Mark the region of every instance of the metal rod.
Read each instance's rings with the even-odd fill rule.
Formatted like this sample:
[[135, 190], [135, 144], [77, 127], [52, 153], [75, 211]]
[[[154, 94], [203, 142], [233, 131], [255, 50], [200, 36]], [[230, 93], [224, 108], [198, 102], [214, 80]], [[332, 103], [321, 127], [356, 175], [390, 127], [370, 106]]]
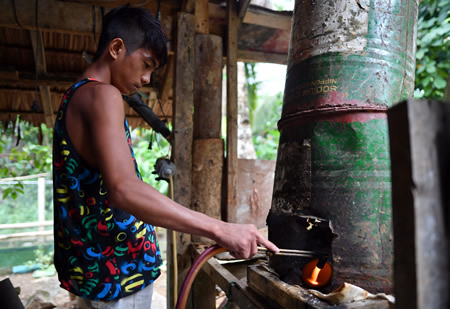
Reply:
[[266, 254], [273, 255], [290, 256], [309, 257], [314, 257], [319, 255], [319, 254], [312, 251], [301, 250], [289, 249], [280, 249], [279, 252], [273, 252], [264, 247], [257, 247], [259, 252], [265, 252]]

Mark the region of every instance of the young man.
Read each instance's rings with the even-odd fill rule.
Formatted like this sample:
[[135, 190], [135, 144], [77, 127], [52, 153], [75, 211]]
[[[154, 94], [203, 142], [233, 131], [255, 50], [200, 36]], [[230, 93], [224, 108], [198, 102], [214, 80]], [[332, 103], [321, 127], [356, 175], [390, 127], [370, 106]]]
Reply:
[[62, 100], [55, 125], [53, 159], [54, 195], [55, 264], [62, 287], [84, 299], [88, 306], [106, 308], [148, 308], [151, 301], [152, 282], [159, 276], [158, 268], [162, 261], [153, 225], [211, 238], [234, 254], [238, 258], [249, 258], [257, 252], [257, 246], [262, 245], [273, 251], [278, 251], [277, 247], [259, 234], [255, 226], [226, 223], [181, 206], [142, 181], [133, 154], [128, 126], [125, 116], [122, 94], [132, 94], [145, 84], [149, 83], [153, 71], [166, 62], [167, 53], [165, 36], [159, 24], [145, 8], [119, 7], [105, 15], [97, 53], [93, 62], [82, 75], [77, 83], [67, 90]]

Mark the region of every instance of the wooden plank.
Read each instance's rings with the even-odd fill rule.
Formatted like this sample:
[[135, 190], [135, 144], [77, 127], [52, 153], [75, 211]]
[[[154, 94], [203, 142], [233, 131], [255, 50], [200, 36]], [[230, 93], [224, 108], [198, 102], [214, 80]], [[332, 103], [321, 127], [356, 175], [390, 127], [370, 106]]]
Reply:
[[50, 90], [50, 86], [39, 86], [39, 91], [45, 119], [45, 122], [48, 128], [52, 128], [54, 125], [55, 120], [55, 116], [53, 111], [52, 98]]
[[239, 39], [238, 48], [244, 50], [256, 51], [261, 52], [275, 54], [275, 53], [282, 54], [287, 54], [289, 49], [290, 35], [289, 31], [257, 26], [258, 25], [245, 24], [241, 24], [239, 31]]
[[[101, 11], [98, 9], [93, 12], [92, 6], [80, 3], [64, 2], [53, 0], [39, 0], [39, 26], [43, 29], [50, 29], [54, 31], [59, 31], [71, 33], [93, 34], [94, 22], [93, 14], [95, 14], [96, 23], [95, 26], [96, 33], [100, 33], [101, 25]], [[36, 30], [35, 9], [35, 2], [26, 0], [16, 0], [14, 1], [1, 1], [0, 4], [0, 26], [13, 27]]]
[[[35, 60], [36, 70], [36, 74], [46, 74], [47, 72], [46, 56], [45, 53], [44, 43], [41, 31], [29, 30]], [[39, 85], [39, 89], [40, 99], [42, 106], [45, 120], [45, 124], [50, 128], [54, 126], [55, 116], [53, 110], [52, 99], [50, 90], [50, 86], [46, 85]]]
[[197, 0], [195, 4], [195, 9], [196, 27], [196, 31], [197, 33], [201, 33], [208, 34], [209, 32], [209, 21], [208, 0]]
[[167, 65], [163, 80], [164, 80], [164, 82], [162, 88], [160, 92], [160, 101], [164, 103], [168, 101], [170, 97], [173, 85], [173, 81], [175, 62], [175, 57], [173, 56], [169, 56]]
[[394, 242], [394, 272], [396, 308], [448, 308], [450, 304], [449, 251], [449, 226], [448, 213], [450, 198], [448, 193], [450, 164], [450, 105], [441, 102], [429, 101], [408, 100], [395, 106], [388, 111], [388, 117], [391, 153]]
[[0, 240], [4, 240], [16, 238], [34, 237], [39, 236], [49, 236], [53, 235], [53, 230], [48, 230], [50, 231], [44, 231], [28, 232], [16, 233], [12, 234], [0, 235]]
[[278, 13], [275, 11], [270, 11], [262, 9], [249, 9], [243, 21], [244, 23], [257, 25], [272, 28], [284, 30], [291, 30], [291, 26], [292, 18], [291, 12]]
[[268, 297], [282, 308], [329, 309], [337, 308], [356, 309], [390, 309], [391, 307], [389, 303], [386, 299], [366, 299], [339, 305], [333, 305], [318, 298], [311, 294], [308, 290], [297, 285], [292, 285], [288, 284], [283, 281], [269, 269], [267, 265], [260, 263], [261, 264], [251, 265], [247, 268], [247, 277], [249, 287], [258, 292], [258, 294]]
[[[129, 1], [91, 1], [69, 0], [39, 0], [39, 30], [47, 30], [51, 31], [94, 36], [94, 32], [99, 36], [101, 29], [101, 24], [102, 18], [100, 6], [106, 8], [105, 13], [107, 13], [111, 8], [118, 7], [113, 3], [118, 2], [129, 3]], [[30, 30], [36, 30], [35, 13], [35, 1], [23, 0], [15, 0], [13, 1], [0, 1], [0, 27], [20, 28]], [[179, 4], [169, 1], [161, 1], [161, 24], [170, 41], [171, 40], [172, 28], [172, 15], [174, 11], [178, 11]], [[145, 7], [149, 9], [152, 13], [156, 13], [157, 5], [157, 1], [150, 1]]]
[[32, 42], [32, 46], [37, 72], [42, 73], [46, 73], [47, 71], [46, 59], [45, 55], [45, 51], [43, 39], [41, 31], [37, 31], [31, 30], [29, 31], [31, 42]]
[[235, 223], [241, 223], [246, 224], [250, 223], [255, 224], [257, 228], [262, 228], [266, 227], [266, 221], [267, 215], [271, 207], [273, 186], [274, 181], [275, 161], [246, 159], [238, 159], [237, 178], [237, 182], [236, 186], [240, 189], [236, 192], [237, 206], [235, 213], [229, 210], [229, 221]]
[[262, 295], [265, 295], [275, 302], [283, 308], [296, 308], [300, 309], [307, 308], [316, 308], [318, 309], [331, 307], [327, 303], [323, 302], [316, 298], [305, 289], [295, 285], [290, 285], [282, 281], [273, 273], [269, 271], [261, 265], [253, 265], [248, 267], [247, 276], [249, 287]]
[[[277, 29], [290, 31], [291, 27], [292, 15], [292, 11], [287, 11], [281, 12], [250, 5], [244, 18], [243, 23], [253, 24], [266, 27]], [[227, 20], [227, 9], [219, 4], [209, 3], [209, 14], [211, 20]]]
[[288, 54], [286, 53], [279, 54], [277, 53], [270, 53], [254, 51], [238, 49], [238, 61], [245, 62], [251, 62], [272, 63], [286, 65], [287, 65], [287, 58]]
[[[242, 278], [240, 279], [228, 270], [214, 258], [210, 258], [204, 265], [201, 270], [209, 276], [213, 282], [219, 286], [227, 295], [229, 301], [241, 308], [250, 308], [248, 309], [265, 308], [280, 309], [280, 307], [266, 299], [265, 295], [259, 295], [247, 286], [247, 278]], [[202, 250], [198, 249], [194, 249], [194, 258], [197, 258], [201, 254]]]
[[174, 130], [173, 153], [177, 170], [175, 177], [175, 182], [174, 191], [176, 201], [188, 207], [190, 206], [191, 196], [190, 192], [192, 168], [193, 112], [193, 101], [194, 95], [193, 91], [194, 69], [194, 39], [195, 19], [193, 15], [179, 12], [177, 29], [178, 33], [175, 73], [173, 114]]
[[[65, 1], [57, 0], [39, 0], [39, 29], [67, 33], [89, 35], [94, 35], [94, 28], [97, 35], [101, 32], [101, 11], [98, 6], [76, 0]], [[0, 26], [4, 27], [21, 28], [31, 30], [36, 30], [36, 25], [34, 16], [35, 8], [35, 2], [26, 0], [17, 0], [13, 1], [0, 1]], [[243, 21], [245, 23], [253, 23], [257, 25], [279, 29], [289, 30], [292, 16], [292, 12], [283, 12], [273, 11], [250, 5]], [[169, 1], [161, 1], [161, 23], [165, 31], [169, 36], [170, 39], [172, 31], [170, 22], [172, 13], [180, 5]], [[227, 13], [225, 7], [214, 3], [208, 3], [208, 9], [210, 22], [213, 21], [226, 20]], [[192, 6], [195, 1], [189, 0], [184, 10], [191, 13], [194, 12]], [[107, 11], [116, 6], [108, 1], [101, 4]], [[145, 6], [153, 12], [156, 13], [156, 1]], [[14, 11], [18, 14], [16, 19]]]
[[225, 219], [228, 220], [228, 212], [234, 212], [237, 206], [236, 199], [237, 167], [237, 89], [237, 47], [238, 29], [237, 6], [236, 0], [228, 0], [227, 13], [228, 11], [227, 50], [227, 137], [226, 141], [227, 149], [226, 172], [226, 177], [227, 181], [226, 186], [226, 198]]
[[210, 309], [216, 308], [215, 304], [216, 296], [216, 286], [209, 276], [203, 272], [199, 272], [191, 288], [193, 303], [196, 304], [192, 307], [200, 309], [203, 308], [207, 309], [208, 308], [212, 308]]
[[247, 10], [250, 4], [250, 0], [239, 0], [238, 13], [238, 17], [241, 23], [243, 21], [245, 16], [247, 12]]
[[19, 80], [19, 73], [13, 66], [7, 67], [4, 66], [0, 68], [0, 80], [8, 80], [15, 81]]
[[201, 34], [197, 34], [195, 40], [195, 67], [194, 100], [194, 138], [221, 138], [222, 98], [222, 38], [214, 35]]
[[7, 224], [0, 224], [0, 230], [3, 229], [18, 229], [27, 228], [36, 227], [53, 226], [53, 221], [48, 220], [50, 221], [34, 222], [17, 223]]
[[[194, 106], [193, 101], [194, 59], [195, 15], [184, 13], [178, 13], [177, 20], [177, 35], [175, 61], [174, 96], [173, 111], [173, 124], [172, 157], [177, 168], [177, 171], [174, 177], [174, 200], [179, 203], [187, 207], [191, 208], [192, 165], [193, 118], [193, 110]], [[190, 259], [187, 248], [191, 241], [190, 235], [182, 233], [177, 233], [177, 248], [178, 252], [177, 257], [179, 263], [178, 270], [178, 287], [181, 287], [184, 279], [183, 274], [190, 265]], [[170, 263], [173, 258], [173, 252], [168, 249], [168, 290], [172, 292], [174, 278]], [[176, 306], [173, 302], [174, 296], [168, 298], [168, 308], [173, 308]], [[168, 248], [172, 248], [172, 242], [170, 238], [168, 240]]]

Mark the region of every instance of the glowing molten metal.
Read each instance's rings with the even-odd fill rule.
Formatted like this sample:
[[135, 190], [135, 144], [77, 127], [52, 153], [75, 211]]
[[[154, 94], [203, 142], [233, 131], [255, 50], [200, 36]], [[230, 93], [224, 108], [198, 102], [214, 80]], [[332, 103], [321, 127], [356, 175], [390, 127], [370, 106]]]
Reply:
[[319, 259], [314, 259], [306, 264], [303, 270], [302, 276], [303, 282], [307, 285], [311, 287], [320, 287], [324, 286], [330, 282], [331, 277], [332, 273], [332, 269], [330, 264], [327, 260], [321, 269], [318, 267]]

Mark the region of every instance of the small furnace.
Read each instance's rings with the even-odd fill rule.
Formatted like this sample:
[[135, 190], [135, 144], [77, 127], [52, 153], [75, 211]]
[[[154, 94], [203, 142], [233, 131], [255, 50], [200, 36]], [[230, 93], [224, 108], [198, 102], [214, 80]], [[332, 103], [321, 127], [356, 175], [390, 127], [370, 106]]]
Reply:
[[[373, 293], [378, 292], [393, 293], [393, 240], [391, 206], [391, 183], [387, 113], [388, 108], [412, 95], [414, 89], [415, 55], [418, 2], [414, 0], [400, 1], [315, 1], [297, 0], [294, 9], [282, 114], [278, 124], [280, 136], [271, 209], [267, 219], [270, 240], [282, 248], [312, 251], [317, 254], [317, 262], [323, 265], [324, 258], [332, 269], [331, 280], [318, 289], [329, 292], [345, 282], [356, 285]], [[285, 282], [310, 287], [319, 284], [310, 275], [312, 258], [272, 256], [269, 264]]]

